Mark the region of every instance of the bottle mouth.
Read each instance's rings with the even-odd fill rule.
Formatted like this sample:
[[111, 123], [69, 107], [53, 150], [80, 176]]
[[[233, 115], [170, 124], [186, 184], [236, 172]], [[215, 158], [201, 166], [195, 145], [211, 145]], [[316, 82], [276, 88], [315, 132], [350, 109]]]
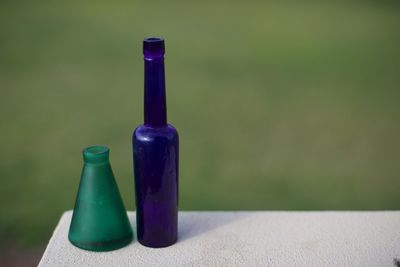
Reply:
[[161, 57], [165, 54], [165, 46], [164, 39], [160, 37], [152, 37], [148, 38], [143, 39], [143, 53], [145, 58], [152, 59], [156, 58]]
[[86, 147], [83, 151], [83, 157], [85, 162], [88, 163], [101, 163], [108, 162], [109, 156], [109, 148], [105, 146], [101, 146], [97, 145], [96, 146], [92, 146]]

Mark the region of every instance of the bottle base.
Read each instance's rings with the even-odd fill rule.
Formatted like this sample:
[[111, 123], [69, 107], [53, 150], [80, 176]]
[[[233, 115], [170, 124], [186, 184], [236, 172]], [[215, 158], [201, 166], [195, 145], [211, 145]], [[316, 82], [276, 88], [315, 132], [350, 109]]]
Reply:
[[81, 242], [72, 240], [69, 238], [70, 243], [79, 248], [82, 249], [90, 251], [98, 252], [102, 252], [116, 250], [126, 246], [131, 243], [133, 239], [133, 235], [131, 235], [121, 239], [108, 241]]
[[146, 247], [153, 248], [163, 248], [168, 247], [174, 245], [177, 241], [177, 239], [176, 239], [171, 242], [161, 243], [157, 243], [147, 242], [143, 240], [138, 240], [140, 244]]

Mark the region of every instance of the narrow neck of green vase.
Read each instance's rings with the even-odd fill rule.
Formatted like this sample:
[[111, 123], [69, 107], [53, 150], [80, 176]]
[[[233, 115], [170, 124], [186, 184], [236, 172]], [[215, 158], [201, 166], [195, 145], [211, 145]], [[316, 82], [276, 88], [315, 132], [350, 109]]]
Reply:
[[146, 38], [143, 43], [144, 65], [145, 70], [144, 73], [144, 124], [151, 126], [165, 126], [167, 123], [165, 79], [164, 58], [164, 40], [161, 38]]
[[95, 165], [102, 164], [108, 164], [109, 162], [109, 150], [107, 147], [103, 146], [92, 146], [84, 149], [83, 152], [84, 163], [87, 164], [97, 164]]

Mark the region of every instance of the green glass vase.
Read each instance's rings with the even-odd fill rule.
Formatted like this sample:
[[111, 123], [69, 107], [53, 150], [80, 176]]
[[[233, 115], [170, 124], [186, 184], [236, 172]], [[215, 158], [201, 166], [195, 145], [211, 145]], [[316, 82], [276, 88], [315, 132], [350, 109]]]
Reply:
[[82, 249], [94, 251], [107, 251], [120, 248], [130, 243], [132, 239], [132, 231], [131, 226], [110, 165], [109, 158], [109, 148], [102, 146], [92, 146], [84, 149], [83, 153], [84, 163], [78, 192], [74, 209], [68, 237], [72, 244]]

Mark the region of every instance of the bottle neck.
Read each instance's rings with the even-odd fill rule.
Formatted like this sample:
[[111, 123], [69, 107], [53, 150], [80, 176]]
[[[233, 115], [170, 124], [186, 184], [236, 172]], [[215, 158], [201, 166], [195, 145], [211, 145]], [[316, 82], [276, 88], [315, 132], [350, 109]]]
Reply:
[[144, 83], [144, 124], [151, 126], [165, 126], [167, 123], [166, 102], [165, 81], [164, 59], [163, 54], [156, 57], [144, 57], [145, 64]]
[[83, 155], [84, 163], [87, 164], [93, 164], [98, 165], [109, 164], [109, 148], [108, 148], [104, 146], [92, 146], [85, 148], [83, 151]]

